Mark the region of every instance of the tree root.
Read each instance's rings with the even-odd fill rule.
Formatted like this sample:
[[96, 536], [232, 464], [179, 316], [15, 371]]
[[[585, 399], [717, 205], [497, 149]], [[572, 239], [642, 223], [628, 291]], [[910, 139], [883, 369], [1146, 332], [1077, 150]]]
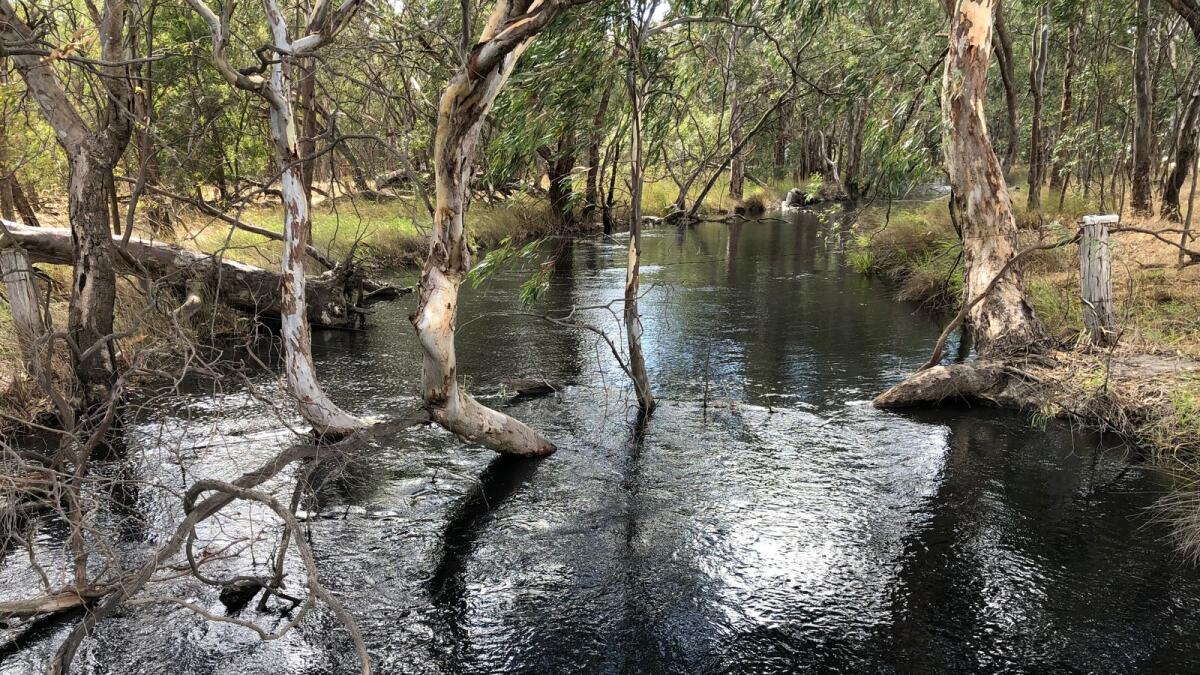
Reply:
[[1040, 399], [1035, 390], [1037, 382], [1024, 374], [1018, 363], [995, 360], [989, 360], [963, 364], [942, 365], [921, 370], [876, 397], [873, 402], [874, 407], [882, 409], [908, 408], [938, 405], [946, 401], [981, 402], [1002, 407], [1022, 409], [1038, 407]]

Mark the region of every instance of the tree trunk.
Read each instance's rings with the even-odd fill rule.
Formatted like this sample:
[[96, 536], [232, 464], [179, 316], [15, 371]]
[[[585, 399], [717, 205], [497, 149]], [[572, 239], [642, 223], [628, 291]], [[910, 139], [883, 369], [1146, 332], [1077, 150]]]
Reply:
[[[994, 2], [990, 0], [959, 0], [951, 17], [949, 44], [943, 79], [942, 106], [944, 125], [946, 166], [961, 220], [965, 284], [964, 303], [982, 294], [1015, 253], [1016, 227], [1003, 171], [988, 137], [983, 113], [986, 97]], [[969, 313], [968, 319], [981, 356], [1029, 349], [1043, 335], [1040, 326], [1028, 303], [1019, 274], [1006, 274], [995, 285], [986, 299], [976, 304]]]
[[69, 218], [75, 243], [74, 264], [68, 316], [68, 331], [74, 344], [74, 368], [86, 405], [105, 400], [115, 372], [113, 343], [102, 344], [113, 332], [116, 293], [111, 226], [107, 195], [111, 168], [94, 155], [91, 146], [68, 152], [70, 172], [68, 188]]
[[1042, 4], [1038, 10], [1038, 20], [1033, 38], [1032, 55], [1030, 70], [1030, 89], [1032, 100], [1031, 132], [1029, 150], [1029, 168], [1027, 205], [1029, 209], [1041, 213], [1041, 190], [1044, 183], [1045, 163], [1045, 150], [1042, 129], [1042, 116], [1044, 95], [1044, 82], [1048, 59], [1049, 43], [1049, 30], [1046, 6]]
[[856, 201], [863, 197], [866, 187], [863, 180], [861, 162], [865, 129], [869, 105], [866, 98], [853, 101], [848, 114], [846, 153], [844, 172], [845, 189], [848, 198], [852, 201]]
[[538, 457], [554, 452], [555, 446], [542, 435], [520, 421], [480, 404], [459, 385], [455, 345], [455, 330], [459, 288], [472, 264], [464, 223], [468, 185], [483, 121], [520, 55], [532, 40], [566, 5], [557, 3], [529, 5], [522, 0], [497, 0], [480, 39], [441, 96], [434, 145], [434, 171], [436, 183], [436, 201], [430, 249], [422, 272], [417, 310], [411, 318], [424, 353], [422, 382], [423, 396], [432, 419], [468, 442], [477, 442], [498, 452]]
[[[638, 83], [638, 68], [636, 64], [640, 58], [644, 26], [635, 24], [631, 21], [628, 29], [630, 33], [629, 42], [630, 63], [626, 75], [626, 85], [630, 100], [630, 121], [631, 137], [630, 160], [630, 217], [623, 319], [625, 324], [630, 375], [635, 387], [635, 393], [642, 415], [648, 415], [653, 411], [656, 404], [650, 384], [642, 346], [643, 327], [638, 308], [638, 298], [640, 290], [640, 265], [642, 222], [642, 192], [644, 183], [643, 168], [642, 116], [647, 98]], [[735, 159], [740, 148], [735, 145], [731, 153]]]
[[1137, 0], [1136, 41], [1134, 56], [1134, 73], [1136, 109], [1133, 148], [1131, 206], [1135, 214], [1146, 216], [1151, 213], [1151, 156], [1153, 141], [1153, 84], [1150, 71], [1150, 0]]
[[604, 125], [607, 115], [611, 94], [611, 87], [605, 86], [597, 111], [593, 119], [592, 128], [589, 132], [590, 141], [588, 147], [586, 188], [583, 211], [583, 218], [588, 218], [600, 204], [600, 180], [603, 160], [601, 150], [605, 132]]
[[[124, 66], [101, 66], [101, 81], [107, 103], [91, 129], [67, 96], [50, 63], [32, 53], [10, 53], [10, 58], [66, 153], [69, 169], [68, 197], [70, 221], [75, 245], [74, 266], [68, 315], [68, 333], [72, 342], [73, 365], [84, 407], [106, 401], [114, 375], [112, 335], [115, 281], [107, 195], [114, 168], [130, 139], [132, 90]], [[124, 0], [108, 0], [96, 17], [102, 60], [117, 63], [128, 56], [125, 31], [128, 19]], [[7, 0], [0, 0], [0, 44], [25, 45], [34, 43], [34, 32], [20, 19]]]
[[[1059, 139], [1064, 139], [1072, 126], [1073, 106], [1073, 91], [1072, 87], [1077, 64], [1079, 30], [1074, 24], [1068, 27], [1067, 51], [1062, 82], [1061, 103], [1059, 116], [1058, 135]], [[1067, 173], [1066, 160], [1062, 153], [1055, 152], [1049, 179], [1052, 191], [1065, 189]]]
[[560, 227], [569, 228], [575, 224], [575, 216], [572, 203], [573, 197], [572, 173], [575, 162], [575, 133], [568, 129], [559, 140], [556, 151], [545, 148], [539, 149], [539, 153], [546, 162], [548, 182], [548, 197], [551, 209]]
[[[282, 311], [280, 289], [284, 283], [279, 273], [212, 255], [132, 236], [125, 245], [126, 257], [117, 257], [118, 271], [125, 274], [146, 275], [149, 281], [163, 284], [183, 294], [197, 282], [202, 282], [205, 298], [262, 318], [279, 319]], [[310, 323], [333, 328], [350, 328], [358, 325], [359, 317], [352, 300], [358, 295], [358, 278], [337, 270], [307, 280], [306, 312]], [[4, 221], [5, 228], [13, 241], [21, 246], [33, 262], [72, 266], [75, 262], [71, 230], [66, 229], [33, 227]], [[113, 237], [114, 246], [121, 245], [120, 237]], [[138, 267], [129, 266], [128, 259], [137, 261]]]
[[[736, 67], [736, 56], [739, 46], [741, 27], [734, 26], [731, 31], [725, 70], [727, 85], [726, 95], [729, 101], [729, 116], [728, 143], [730, 150], [729, 175], [729, 195], [736, 200], [740, 200], [744, 197], [745, 165], [741, 128], [742, 104]], [[637, 160], [640, 165], [641, 159], [640, 155]], [[634, 152], [640, 152], [640, 148]]]
[[19, 181], [13, 176], [10, 180], [10, 189], [13, 199], [16, 213], [25, 224], [35, 227], [40, 225], [35, 213], [33, 204], [33, 200], [29, 199]]
[[[1019, 102], [1016, 91], [1016, 80], [1014, 70], [1014, 58], [1011, 38], [1008, 33], [1003, 3], [998, 1], [995, 10], [995, 25], [994, 44], [1005, 95], [1007, 118], [1007, 130], [1008, 134], [1006, 150], [1002, 165], [1003, 171], [1007, 174], [1015, 161], [1020, 142], [1019, 113]], [[954, 6], [954, 0], [948, 0], [950, 5]]]
[[[319, 435], [345, 435], [366, 426], [365, 422], [338, 407], [327, 395], [319, 384], [311, 354], [311, 338], [307, 312], [306, 283], [304, 264], [307, 246], [311, 231], [308, 192], [311, 188], [311, 173], [305, 178], [303, 157], [300, 151], [291, 99], [291, 87], [284, 63], [274, 63], [269, 84], [270, 122], [271, 132], [281, 173], [280, 181], [284, 220], [284, 241], [281, 263], [281, 337], [284, 348], [286, 377], [290, 393], [296, 400], [302, 416], [313, 425]], [[272, 26], [277, 49], [290, 45], [282, 19], [268, 11], [268, 20]], [[276, 59], [282, 60], [284, 55], [277, 53]]]
[[298, 88], [298, 108], [301, 112], [301, 130], [298, 142], [298, 155], [300, 159], [303, 191], [306, 201], [311, 205], [316, 161], [316, 141], [319, 125], [316, 107], [316, 61], [312, 56], [296, 60], [296, 67], [299, 73], [300, 80]]
[[1200, 88], [1197, 88], [1192, 94], [1185, 110], [1175, 154], [1174, 165], [1163, 184], [1162, 193], [1161, 216], [1177, 223], [1181, 220], [1180, 194], [1197, 149], [1197, 136], [1200, 129]]

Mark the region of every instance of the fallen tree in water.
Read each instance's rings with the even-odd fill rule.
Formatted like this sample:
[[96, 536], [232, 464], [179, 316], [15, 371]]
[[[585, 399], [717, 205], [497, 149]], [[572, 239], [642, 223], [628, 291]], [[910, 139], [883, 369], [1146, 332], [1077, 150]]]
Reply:
[[[216, 302], [265, 318], [278, 319], [281, 311], [281, 274], [211, 254], [189, 250], [179, 246], [132, 237], [123, 242], [119, 237], [114, 237], [118, 270], [175, 289], [190, 303]], [[354, 266], [340, 264], [324, 274], [307, 280], [307, 318], [312, 325], [336, 328], [350, 328], [358, 326], [367, 313], [362, 304], [364, 298], [395, 298], [403, 290], [373, 282], [366, 282]], [[71, 233], [69, 229], [31, 227], [3, 220], [5, 232], [0, 241], [4, 247], [18, 245], [27, 253], [31, 262], [70, 265], [74, 262]]]

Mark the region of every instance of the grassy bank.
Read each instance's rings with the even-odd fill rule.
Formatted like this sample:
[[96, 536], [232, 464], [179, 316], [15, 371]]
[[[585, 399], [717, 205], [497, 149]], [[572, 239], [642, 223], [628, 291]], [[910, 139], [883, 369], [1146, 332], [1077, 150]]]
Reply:
[[[393, 271], [413, 267], [422, 259], [428, 246], [431, 221], [423, 206], [409, 200], [398, 199], [382, 202], [341, 200], [316, 203], [312, 210], [312, 244], [340, 261], [351, 255], [374, 271]], [[557, 234], [561, 229], [554, 215], [543, 200], [520, 196], [499, 204], [476, 203], [472, 205], [468, 218], [468, 234], [474, 247], [487, 250], [509, 237], [516, 242]], [[228, 223], [194, 212], [186, 216], [178, 228], [180, 243], [204, 251], [224, 250], [229, 258], [265, 267], [278, 265], [282, 244], [278, 241], [242, 230], [231, 230]], [[274, 232], [282, 232], [282, 213], [278, 204], [246, 208], [236, 215], [244, 221]]]
[[[1113, 281], [1120, 338], [1113, 350], [1090, 350], [1082, 338], [1082, 304], [1079, 293], [1078, 247], [1074, 245], [1037, 253], [1024, 268], [1025, 282], [1034, 309], [1057, 344], [1052, 367], [1038, 367], [1031, 372], [1041, 383], [1042, 403], [1033, 420], [1066, 415], [1090, 426], [1120, 433], [1152, 451], [1159, 461], [1200, 479], [1200, 265], [1177, 269], [1177, 249], [1146, 234], [1118, 233], [1112, 237]], [[874, 208], [859, 216], [850, 258], [859, 271], [888, 280], [900, 298], [934, 309], [956, 309], [962, 294], [960, 248], [948, 212], [946, 199], [893, 209], [891, 215]], [[1097, 206], [1078, 196], [1069, 197], [1061, 210], [1050, 197], [1044, 223], [1020, 203], [1016, 204], [1023, 245], [1054, 240], [1073, 232], [1081, 215], [1100, 212]], [[1152, 230], [1178, 226], [1125, 213], [1121, 222]]]

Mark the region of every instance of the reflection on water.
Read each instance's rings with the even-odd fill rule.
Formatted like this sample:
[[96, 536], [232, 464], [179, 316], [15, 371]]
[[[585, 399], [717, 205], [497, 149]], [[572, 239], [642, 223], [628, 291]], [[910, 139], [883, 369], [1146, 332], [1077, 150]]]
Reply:
[[[623, 673], [954, 672], [1180, 672], [1200, 669], [1191, 638], [1200, 633], [1200, 574], [1177, 560], [1147, 510], [1166, 484], [1097, 437], [1054, 424], [1036, 431], [1020, 416], [984, 410], [933, 411], [904, 415], [874, 411], [866, 401], [924, 360], [940, 326], [845, 267], [837, 225], [798, 215], [794, 220], [658, 229], [645, 234], [645, 318], [647, 363], [662, 404], [643, 432], [636, 428], [631, 388], [597, 336], [513, 315], [522, 272], [505, 272], [478, 290], [464, 289], [459, 361], [473, 391], [548, 433], [562, 450], [538, 463], [497, 459], [432, 428], [373, 441], [370, 450], [324, 482], [307, 520], [324, 579], [360, 620], [379, 673], [602, 672]], [[356, 673], [348, 638], [321, 612], [280, 641], [266, 643], [237, 627], [208, 623], [173, 609], [148, 604], [103, 622], [78, 659], [81, 672]], [[171, 484], [183, 457], [197, 474], [225, 474], [258, 461], [289, 438], [271, 413], [238, 390], [218, 396], [195, 395], [128, 427], [126, 445], [139, 450], [114, 470], [147, 476], [147, 485]], [[378, 326], [362, 334], [321, 332], [313, 336], [320, 370], [334, 399], [358, 413], [386, 417], [412, 405], [420, 373], [416, 347], [403, 305], [383, 305]], [[606, 304], [622, 295], [625, 245], [621, 238], [556, 242], [557, 274], [537, 311]], [[121, 533], [133, 556], [160, 539], [177, 514], [177, 498], [159, 487], [122, 494]], [[201, 535], [212, 542], [262, 534], [264, 543], [242, 559], [266, 560], [275, 526], [261, 509], [245, 506]], [[513, 403], [496, 396], [502, 376], [539, 375], [566, 385], [557, 397]], [[24, 672], [42, 661], [64, 631], [60, 626], [0, 664], [0, 673]], [[181, 581], [168, 588], [221, 612], [215, 594]], [[0, 576], [7, 589], [20, 589], [33, 579], [13, 561]], [[612, 313], [591, 310], [586, 318], [618, 335]], [[284, 617], [255, 614], [252, 604], [241, 616], [275, 628]], [[64, 533], [41, 533], [48, 552]]]

